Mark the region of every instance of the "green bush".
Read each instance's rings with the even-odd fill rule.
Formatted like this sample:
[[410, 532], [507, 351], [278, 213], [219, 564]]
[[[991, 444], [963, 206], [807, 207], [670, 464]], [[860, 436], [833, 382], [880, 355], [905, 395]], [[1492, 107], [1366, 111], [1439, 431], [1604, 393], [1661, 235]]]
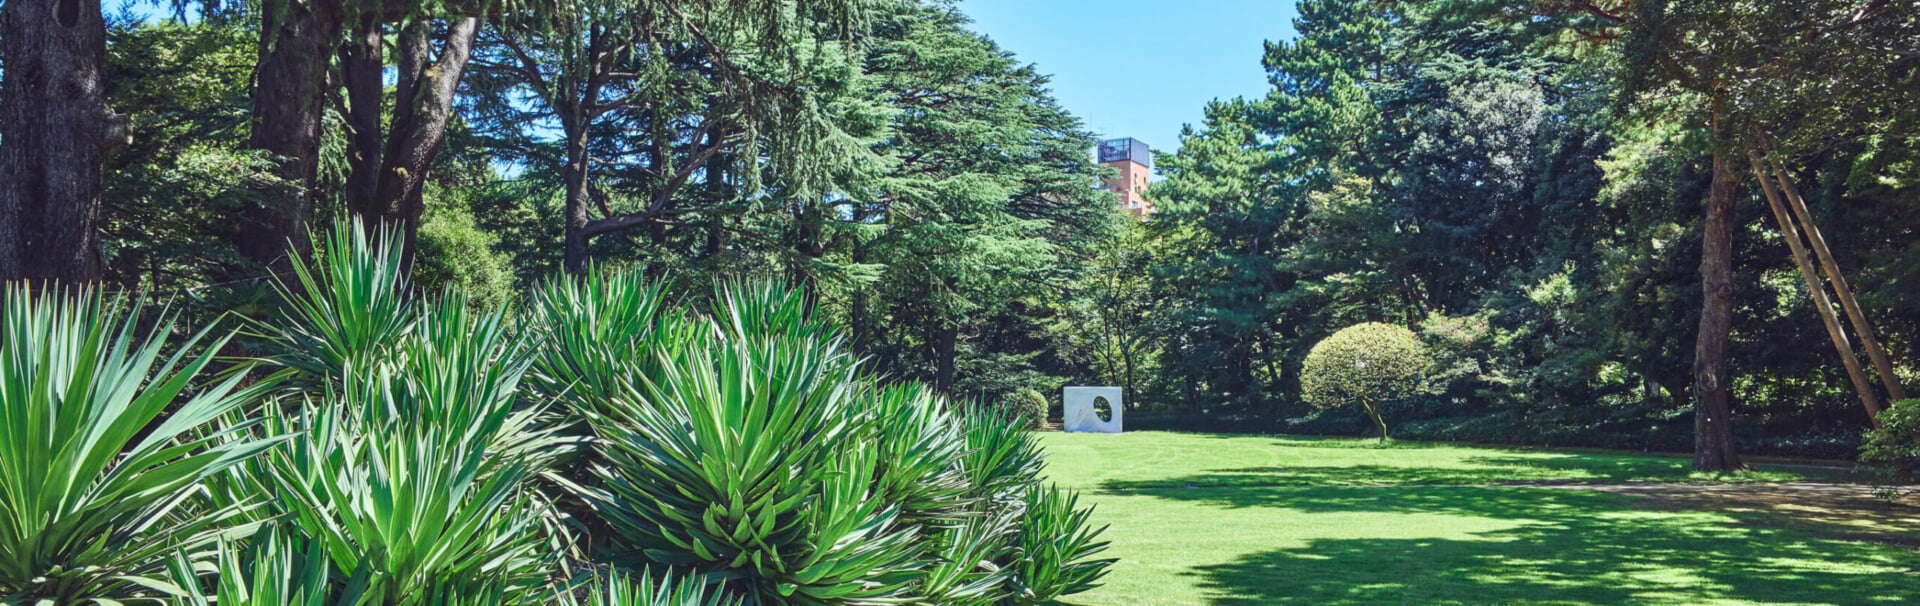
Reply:
[[1910, 399], [1894, 402], [1877, 416], [1881, 427], [1867, 431], [1863, 437], [1860, 460], [1864, 463], [1887, 465], [1895, 468], [1903, 475], [1911, 475], [1914, 469], [1920, 466], [1920, 399]]
[[430, 291], [450, 289], [466, 295], [475, 305], [488, 309], [495, 308], [507, 302], [513, 294], [515, 278], [510, 257], [496, 250], [498, 238], [480, 227], [461, 201], [454, 200], [429, 205], [418, 231], [418, 247], [413, 276], [421, 287]]
[[1030, 389], [1022, 389], [1009, 396], [1006, 400], [1004, 406], [1013, 416], [1024, 421], [1029, 429], [1038, 429], [1046, 424], [1049, 415], [1050, 403], [1047, 397], [1036, 390]]
[[1380, 412], [1381, 405], [1418, 394], [1424, 387], [1424, 375], [1432, 364], [1426, 349], [1415, 333], [1403, 327], [1377, 323], [1365, 323], [1345, 328], [1316, 344], [1305, 359], [1301, 379], [1303, 399], [1320, 409], [1358, 404], [1365, 410], [1379, 432], [1381, 442], [1387, 441], [1388, 430]]

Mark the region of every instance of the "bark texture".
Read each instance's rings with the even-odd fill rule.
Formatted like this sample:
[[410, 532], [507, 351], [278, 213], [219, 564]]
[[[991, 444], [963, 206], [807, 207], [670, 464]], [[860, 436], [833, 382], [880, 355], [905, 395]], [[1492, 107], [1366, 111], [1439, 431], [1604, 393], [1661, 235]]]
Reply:
[[347, 108], [342, 112], [352, 135], [348, 152], [349, 172], [342, 194], [348, 205], [356, 211], [376, 198], [385, 145], [383, 130], [385, 93], [383, 73], [385, 67], [384, 28], [375, 15], [365, 15], [351, 38], [342, 45], [340, 52], [340, 68], [346, 93]]
[[263, 14], [268, 16], [261, 33], [259, 60], [255, 78], [250, 146], [279, 157], [276, 175], [293, 186], [262, 189], [256, 202], [243, 213], [234, 243], [241, 254], [269, 271], [283, 271], [292, 258], [302, 258], [312, 251], [306, 235], [313, 215], [321, 130], [329, 65], [342, 25], [344, 11], [338, 0], [263, 0]]
[[102, 190], [101, 177], [104, 154], [113, 147], [127, 143], [131, 132], [126, 118], [110, 110], [101, 76], [105, 57], [105, 27], [99, 0], [8, 0], [0, 8], [0, 44], [6, 59], [4, 81], [0, 86], [0, 190], [0, 280], [28, 279], [91, 282], [101, 278], [102, 258], [96, 224]]
[[1706, 205], [1701, 266], [1703, 304], [1695, 350], [1694, 376], [1696, 453], [1693, 469], [1704, 471], [1732, 471], [1746, 468], [1738, 456], [1733, 436], [1726, 351], [1732, 324], [1732, 285], [1731, 281], [1733, 212], [1739, 189], [1738, 175], [1722, 151], [1716, 151], [1713, 160], [1713, 181]]
[[469, 58], [481, 21], [476, 17], [457, 17], [447, 25], [437, 58], [433, 52], [433, 26], [424, 20], [407, 25], [401, 32], [396, 50], [399, 65], [392, 121], [388, 127], [373, 198], [348, 202], [356, 213], [370, 220], [378, 220], [402, 228], [405, 257], [410, 260], [416, 248], [418, 228], [424, 212], [424, 188], [430, 168], [444, 140], [447, 126], [453, 112], [454, 95]]

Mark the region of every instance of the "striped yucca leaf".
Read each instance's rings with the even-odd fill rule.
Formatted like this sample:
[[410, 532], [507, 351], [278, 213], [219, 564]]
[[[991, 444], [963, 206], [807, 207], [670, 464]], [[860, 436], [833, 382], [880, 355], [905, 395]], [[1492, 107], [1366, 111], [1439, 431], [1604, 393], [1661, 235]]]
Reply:
[[929, 536], [935, 561], [919, 575], [916, 586], [917, 603], [938, 604], [945, 606], [987, 606], [1011, 597], [1010, 585], [1014, 571], [996, 561], [1009, 555], [1015, 535], [1016, 511], [981, 512], [965, 517], [959, 525], [936, 529]]
[[551, 279], [534, 290], [527, 318], [531, 331], [544, 339], [530, 383], [541, 395], [569, 402], [584, 402], [588, 408], [604, 409], [605, 404], [631, 388], [630, 381], [645, 373], [645, 366], [653, 357], [653, 350], [676, 324], [674, 315], [666, 307], [665, 283], [648, 278], [638, 271], [615, 271], [583, 278], [567, 277]]
[[[173, 580], [187, 591], [173, 601], [180, 606], [330, 606], [355, 603], [363, 590], [365, 582], [343, 589], [335, 587], [334, 579], [330, 578], [331, 566], [320, 543], [310, 542], [303, 546], [276, 525], [266, 525], [243, 543], [227, 540], [220, 541], [214, 562], [196, 562], [181, 551], [170, 564]], [[211, 592], [202, 587], [209, 578], [214, 583]]]
[[358, 219], [339, 220], [321, 241], [313, 263], [293, 262], [294, 285], [275, 278], [275, 286], [285, 303], [283, 321], [266, 327], [266, 334], [282, 352], [274, 361], [301, 372], [298, 382], [309, 387], [343, 376], [349, 369], [364, 370], [383, 359], [412, 328], [419, 310], [410, 297], [398, 231], [390, 226], [367, 226]]
[[664, 577], [657, 580], [646, 571], [632, 575], [610, 572], [603, 572], [593, 577], [584, 603], [569, 597], [566, 602], [570, 606], [734, 606], [741, 603], [738, 599], [729, 598], [720, 590], [703, 582], [699, 576]]
[[614, 403], [614, 412], [588, 415], [605, 462], [594, 469], [603, 487], [580, 490], [628, 546], [653, 562], [735, 577], [755, 600], [779, 604], [847, 604], [892, 603], [905, 593], [920, 549], [910, 528], [897, 524], [897, 508], [872, 491], [880, 454], [864, 428], [869, 418], [855, 360], [831, 340], [764, 335], [753, 339], [730, 338], [701, 347], [666, 347], [657, 352], [659, 369]]
[[1060, 597], [1094, 589], [1116, 560], [1095, 558], [1109, 546], [1098, 538], [1106, 528], [1094, 528], [1091, 523], [1092, 508], [1077, 508], [1078, 493], [1060, 491], [1056, 486], [1035, 486], [1029, 488], [1025, 498], [1025, 509], [1018, 522], [1017, 559], [1011, 566], [1016, 572], [1017, 603], [1024, 605], [1049, 603]]
[[978, 498], [1004, 502], [1028, 496], [1027, 488], [1037, 483], [1043, 468], [1043, 455], [1039, 444], [1022, 419], [1001, 409], [977, 405], [969, 407], [963, 415], [964, 431], [967, 448], [965, 459], [965, 472], [971, 483], [974, 495]]
[[832, 325], [813, 313], [806, 294], [800, 290], [790, 288], [780, 281], [753, 281], [723, 282], [716, 285], [711, 315], [726, 338], [749, 339], [776, 337], [821, 341], [839, 339]]
[[968, 446], [960, 430], [959, 419], [947, 409], [947, 401], [920, 383], [900, 383], [867, 391], [870, 438], [877, 444], [881, 454], [874, 488], [882, 500], [899, 506], [903, 520], [916, 524], [939, 525], [953, 522], [970, 504], [971, 483], [963, 469]]
[[164, 580], [165, 562], [181, 549], [198, 550], [216, 540], [223, 526], [240, 515], [243, 505], [209, 508], [188, 506], [201, 481], [270, 448], [278, 439], [244, 439], [251, 423], [215, 424], [216, 419], [259, 401], [277, 378], [241, 387], [241, 373], [190, 394], [194, 381], [227, 339], [207, 340], [204, 332], [185, 341], [172, 355], [163, 354], [174, 317], [164, 313], [153, 330], [142, 335], [138, 327], [139, 305], [124, 306], [83, 288], [64, 291], [50, 285], [37, 294], [21, 283], [0, 287], [0, 593], [32, 603], [43, 599], [57, 604], [110, 603], [108, 599], [179, 592]]

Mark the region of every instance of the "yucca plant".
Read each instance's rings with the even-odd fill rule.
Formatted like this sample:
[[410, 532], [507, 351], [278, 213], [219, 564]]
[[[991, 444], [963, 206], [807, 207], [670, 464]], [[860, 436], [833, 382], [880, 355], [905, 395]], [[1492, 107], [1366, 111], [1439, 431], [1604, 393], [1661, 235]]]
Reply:
[[[549, 352], [550, 359], [589, 360], [566, 368], [572, 373], [629, 373], [623, 377], [577, 377], [570, 384], [614, 389], [602, 402], [574, 408], [594, 432], [593, 486], [570, 485], [615, 532], [626, 563], [669, 566], [676, 572], [724, 580], [727, 590], [754, 604], [991, 604], [1084, 590], [1107, 565], [1071, 543], [1031, 560], [1022, 550], [1022, 530], [1041, 470], [1040, 446], [1018, 420], [978, 407], [957, 408], [916, 382], [885, 385], [868, 375], [832, 329], [812, 315], [805, 297], [776, 284], [738, 283], [720, 286], [706, 314], [674, 306], [625, 306], [650, 310], [657, 321], [613, 334], [647, 336], [623, 340], [629, 360], [601, 351], [588, 357]], [[575, 300], [580, 307], [608, 310], [621, 301], [659, 297], [651, 284], [617, 276], [610, 283], [643, 290], [639, 296], [575, 284], [564, 289], [606, 301], [550, 296], [547, 301]], [[1087, 522], [1082, 514], [1057, 521], [1070, 532]], [[1023, 573], [1040, 587], [1037, 593], [1022, 582]], [[547, 347], [565, 347], [561, 338], [547, 341]], [[548, 316], [568, 317], [558, 305]]]
[[955, 415], [949, 411], [945, 400], [920, 383], [900, 383], [865, 391], [869, 433], [864, 439], [873, 440], [880, 451], [879, 468], [875, 481], [875, 490], [884, 501], [899, 505], [902, 519], [910, 523], [934, 525], [950, 524], [972, 504], [972, 483], [964, 471], [968, 445]]
[[[462, 428], [397, 426], [378, 431], [357, 431], [345, 417], [353, 413], [336, 408], [316, 411], [306, 434], [286, 453], [272, 458], [280, 499], [298, 542], [319, 543], [342, 580], [364, 578], [370, 603], [390, 605], [427, 604], [434, 595], [496, 596], [519, 599], [512, 603], [535, 603], [546, 583], [551, 557], [540, 537], [542, 508], [526, 491], [536, 470], [522, 461], [494, 462], [484, 440], [465, 439]], [[487, 422], [499, 426], [498, 417]]]
[[527, 492], [549, 448], [530, 427], [530, 414], [514, 410], [517, 385], [531, 358], [505, 331], [499, 314], [475, 313], [455, 296], [424, 313], [418, 331], [392, 350], [397, 357], [364, 373], [351, 373], [331, 400], [309, 411], [310, 424], [291, 447], [270, 456], [279, 498], [300, 539], [321, 542], [342, 578], [366, 574], [376, 604], [412, 604], [436, 593], [537, 596], [552, 555], [540, 539], [542, 505]]
[[[324, 582], [324, 595], [308, 594], [325, 604], [533, 604], [551, 599], [550, 578], [561, 554], [550, 541], [555, 524], [550, 503], [535, 492], [533, 480], [566, 444], [542, 417], [542, 408], [523, 399], [520, 385], [537, 348], [498, 312], [477, 311], [459, 295], [413, 296], [406, 278], [398, 273], [400, 251], [393, 232], [342, 223], [317, 267], [300, 269], [302, 289], [285, 291], [292, 312], [268, 334], [284, 350], [274, 359], [295, 371], [310, 398], [298, 413], [298, 437], [233, 482], [270, 494], [279, 522], [271, 541], [253, 541], [229, 550], [224, 570], [254, 570], [242, 587]], [[299, 571], [287, 569], [291, 554], [303, 554]], [[326, 574], [310, 573], [316, 557], [326, 563]], [[216, 587], [228, 589], [224, 572]]]
[[165, 562], [179, 550], [200, 550], [218, 538], [223, 524], [233, 520], [245, 505], [198, 509], [187, 504], [202, 480], [270, 448], [279, 438], [244, 439], [250, 423], [215, 426], [217, 418], [259, 401], [278, 379], [271, 378], [243, 387], [240, 374], [195, 392], [195, 381], [227, 339], [197, 333], [166, 355], [173, 318], [165, 313], [150, 332], [137, 329], [140, 307], [109, 300], [87, 289], [61, 290], [50, 285], [37, 294], [21, 283], [0, 287], [0, 538], [0, 594], [30, 603], [43, 600], [54, 604], [109, 603], [115, 598], [178, 592], [165, 578]]
[[738, 340], [667, 354], [658, 375], [643, 382], [641, 389], [617, 401], [615, 412], [589, 415], [606, 464], [595, 466], [603, 488], [581, 490], [624, 540], [648, 561], [740, 576], [745, 590], [761, 599], [778, 603], [857, 603], [904, 592], [907, 579], [891, 573], [909, 568], [916, 551], [907, 536], [892, 523], [898, 509], [880, 501], [870, 490], [878, 456], [873, 440], [856, 440], [863, 418], [852, 359], [833, 344], [781, 339], [755, 344]]
[[962, 417], [966, 449], [964, 465], [975, 498], [1004, 502], [1023, 499], [1029, 495], [1028, 488], [1038, 483], [1043, 467], [1041, 446], [1021, 418], [1003, 411], [983, 406], [970, 406]]
[[284, 321], [266, 326], [267, 335], [281, 351], [273, 358], [285, 366], [299, 370], [302, 386], [311, 387], [344, 375], [350, 369], [364, 369], [383, 359], [411, 331], [419, 310], [410, 295], [398, 231], [391, 226], [367, 226], [357, 218], [338, 220], [322, 239], [312, 263], [296, 261], [293, 265], [294, 284], [275, 279], [275, 287], [284, 301]]
[[1078, 494], [1062, 491], [1056, 486], [1041, 487], [1036, 485], [1029, 488], [1024, 500], [1025, 507], [1018, 521], [1017, 559], [1010, 566], [1015, 570], [1016, 602], [1023, 605], [1048, 603], [1060, 597], [1086, 591], [1098, 586], [1098, 581], [1116, 560], [1096, 558], [1109, 544], [1097, 538], [1105, 528], [1094, 528], [1091, 522], [1092, 508], [1078, 508]]
[[[259, 532], [245, 539], [245, 543], [222, 539], [213, 562], [196, 562], [182, 552], [169, 564], [172, 577], [183, 592], [172, 601], [180, 606], [268, 606], [326, 606], [357, 603], [364, 591], [365, 583], [357, 583], [343, 595], [338, 595], [331, 577], [332, 567], [323, 544], [318, 542], [297, 543], [280, 525], [261, 525]], [[213, 574], [216, 586], [210, 591], [202, 590], [202, 575]]]
[[587, 279], [564, 277], [547, 281], [534, 291], [527, 316], [530, 326], [546, 340], [536, 360], [536, 372], [532, 377], [531, 386], [547, 397], [596, 409], [631, 389], [631, 381], [646, 373], [644, 365], [651, 361], [653, 349], [669, 336], [661, 333], [679, 325], [666, 305], [665, 283], [645, 277], [640, 272], [609, 272]]
[[739, 600], [728, 597], [716, 588], [693, 576], [683, 576], [677, 579], [667, 577], [656, 580], [648, 573], [629, 575], [616, 572], [604, 572], [593, 577], [584, 603], [569, 597], [566, 602], [571, 606], [732, 606], [739, 604]]
[[906, 595], [923, 551], [916, 528], [899, 522], [900, 507], [875, 485], [886, 466], [872, 419], [877, 407], [855, 359], [834, 340], [817, 335], [798, 298], [759, 288], [723, 287], [710, 315], [672, 314], [685, 324], [651, 347], [651, 371], [635, 379], [603, 412], [585, 411], [604, 462], [593, 469], [600, 487], [576, 487], [640, 561], [733, 578], [730, 586], [759, 602], [804, 604], [883, 603]]
[[1015, 533], [1015, 518], [1012, 511], [976, 512], [963, 518], [958, 526], [932, 529], [928, 538], [934, 562], [920, 573], [916, 584], [917, 602], [947, 606], [985, 606], [999, 603], [1012, 597], [1013, 570], [1003, 566], [995, 560], [1010, 556]]

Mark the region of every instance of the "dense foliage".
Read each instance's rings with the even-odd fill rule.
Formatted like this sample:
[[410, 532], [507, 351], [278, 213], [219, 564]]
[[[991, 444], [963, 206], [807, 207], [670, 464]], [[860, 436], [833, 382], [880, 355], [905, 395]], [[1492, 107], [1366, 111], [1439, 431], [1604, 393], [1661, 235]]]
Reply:
[[1905, 400], [1892, 403], [1879, 417], [1882, 426], [1866, 432], [1860, 458], [1862, 462], [1890, 466], [1903, 475], [1911, 476], [1916, 468], [1920, 468], [1920, 400]]
[[[1892, 362], [1893, 386], [1917, 376], [1912, 347], [1920, 333], [1910, 261], [1920, 250], [1920, 188], [1906, 169], [1915, 159], [1913, 35], [1920, 19], [1910, 4], [1875, 2], [1501, 2], [1302, 0], [1293, 38], [1270, 42], [1264, 60], [1274, 87], [1266, 97], [1217, 101], [1158, 164], [1166, 179], [1148, 192], [1163, 211], [1146, 224], [1142, 258], [1102, 273], [1147, 276], [1147, 284], [1121, 294], [1151, 310], [1134, 328], [1135, 368], [1149, 368], [1135, 402], [1167, 412], [1135, 419], [1221, 429], [1359, 434], [1368, 428], [1358, 411], [1316, 410], [1302, 397], [1303, 365], [1313, 345], [1346, 325], [1379, 321], [1416, 330], [1432, 350], [1439, 393], [1389, 406], [1403, 437], [1687, 450], [1694, 442], [1697, 383], [1706, 375], [1731, 393], [1732, 437], [1742, 449], [1846, 458], [1868, 422], [1748, 165], [1747, 149], [1779, 161], [1798, 188]], [[1703, 201], [1726, 200], [1727, 271], [1724, 308], [1702, 304]], [[1686, 77], [1714, 64], [1739, 72], [1728, 107], [1716, 119]], [[1725, 371], [1694, 365], [1705, 309], [1726, 314]], [[1867, 50], [1848, 40], [1903, 41]], [[1709, 124], [1739, 124], [1738, 138]]]
[[[177, 4], [168, 19], [93, 12], [98, 0], [82, 0], [87, 56], [54, 57], [32, 37], [4, 36], [9, 78], [53, 76], [24, 67], [68, 60], [95, 88], [0, 85], [7, 141], [0, 176], [0, 279], [68, 277], [117, 291], [181, 292], [179, 325], [198, 331], [229, 311], [258, 323], [222, 353], [259, 357], [297, 345], [311, 351], [276, 358], [308, 394], [394, 358], [413, 321], [370, 309], [357, 321], [307, 299], [339, 242], [311, 242], [308, 228], [354, 214], [384, 219], [399, 233], [399, 272], [427, 290], [454, 289], [473, 313], [525, 304], [530, 322], [578, 350], [533, 352], [525, 389], [555, 400], [553, 414], [618, 416], [652, 387], [624, 379], [662, 371], [638, 353], [679, 324], [655, 322], [662, 300], [705, 306], [723, 297], [706, 284], [775, 279], [791, 285], [821, 322], [846, 328], [835, 354], [865, 359], [869, 373], [919, 381], [940, 397], [984, 400], [1036, 422], [1064, 384], [1123, 385], [1141, 424], [1356, 435], [1370, 430], [1360, 409], [1315, 407], [1302, 392], [1311, 348], [1341, 328], [1372, 321], [1414, 329], [1434, 357], [1433, 393], [1384, 404], [1402, 437], [1701, 451], [1703, 467], [1738, 469], [1737, 450], [1850, 457], [1878, 402], [1903, 399], [1920, 333], [1920, 117], [1920, 16], [1911, 3], [1863, 0], [1637, 2], [1624, 0], [1301, 0], [1291, 36], [1278, 30], [1260, 58], [1273, 84], [1266, 96], [1216, 101], [1156, 163], [1163, 179], [1147, 193], [1162, 211], [1142, 221], [1118, 214], [1088, 153], [1093, 136], [1049, 94], [1047, 77], [974, 31], [952, 0], [752, 0], [514, 3], [476, 12], [462, 3], [301, 0]], [[1792, 197], [1801, 230], [1827, 233], [1822, 277], [1802, 268], [1750, 169]], [[1825, 285], [1859, 296], [1840, 303], [1874, 364], [1836, 367], [1834, 339], [1821, 325]], [[58, 150], [56, 130], [109, 140]], [[599, 271], [621, 287], [550, 282]], [[86, 93], [61, 105], [33, 95], [49, 89]], [[598, 304], [627, 320], [579, 317]], [[79, 115], [86, 123], [27, 129]]]
[[1380, 407], [1390, 402], [1416, 395], [1425, 383], [1431, 366], [1426, 347], [1412, 331], [1403, 327], [1379, 323], [1364, 323], [1342, 329], [1313, 346], [1304, 360], [1301, 375], [1301, 395], [1306, 402], [1320, 408], [1360, 405], [1379, 430], [1381, 442], [1388, 439], [1388, 428], [1380, 412]]
[[426, 295], [402, 271], [402, 234], [341, 224], [280, 289], [289, 311], [257, 324], [277, 374], [235, 365], [214, 383], [197, 379], [226, 340], [173, 340], [164, 317], [153, 331], [141, 328], [142, 309], [87, 292], [5, 290], [0, 349], [7, 454], [0, 595], [59, 603], [147, 598], [181, 603], [420, 604], [543, 604], [584, 595], [595, 604], [763, 603], [768, 604], [1032, 604], [1093, 588], [1111, 561], [1096, 558], [1106, 546], [1073, 495], [1041, 485], [1042, 454], [1025, 423], [989, 408], [956, 404], [915, 382], [882, 382], [846, 349], [840, 332], [810, 310], [804, 293], [769, 283], [735, 283], [697, 305], [632, 272], [549, 281], [523, 322], [455, 293]]

